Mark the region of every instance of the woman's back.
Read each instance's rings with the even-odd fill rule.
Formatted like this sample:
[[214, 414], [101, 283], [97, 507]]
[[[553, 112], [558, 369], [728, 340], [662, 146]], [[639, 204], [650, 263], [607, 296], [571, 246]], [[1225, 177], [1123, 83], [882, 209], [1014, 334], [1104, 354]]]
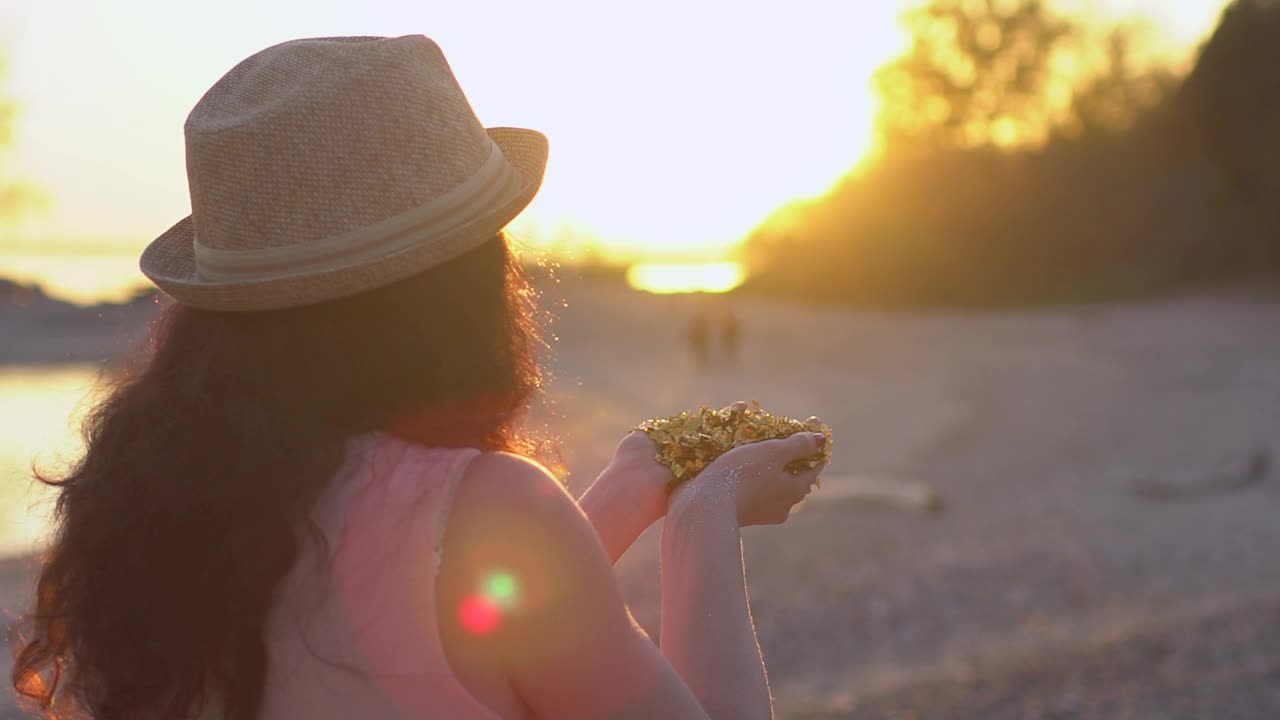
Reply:
[[427, 449], [376, 433], [349, 442], [346, 462], [317, 504], [311, 517], [324, 542], [303, 528], [302, 551], [295, 566], [282, 585], [265, 633], [271, 661], [262, 713], [263, 720], [346, 718], [358, 717], [492, 719], [498, 716], [476, 700], [455, 676], [446, 659], [437, 620], [435, 583], [441, 560], [443, 530], [454, 492], [469, 463], [480, 452], [472, 449]]

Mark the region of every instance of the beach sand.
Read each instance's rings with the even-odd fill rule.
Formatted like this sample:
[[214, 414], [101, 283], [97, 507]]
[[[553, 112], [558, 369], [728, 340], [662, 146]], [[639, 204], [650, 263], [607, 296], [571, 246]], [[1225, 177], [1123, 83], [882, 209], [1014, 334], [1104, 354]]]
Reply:
[[[653, 296], [568, 275], [544, 291], [544, 302], [556, 312], [548, 405], [534, 414], [561, 438], [569, 485], [580, 491], [606, 462], [620, 436], [639, 420], [697, 405], [756, 399], [775, 413], [821, 417], [835, 430], [835, 456], [825, 486], [783, 525], [744, 531], [752, 606], [781, 718], [1280, 717], [1280, 521], [1280, 479], [1267, 467], [1244, 482], [1201, 482], [1260, 455], [1280, 458], [1280, 301], [1254, 289], [1229, 289], [1126, 304], [1018, 311], [901, 313], [818, 307], [746, 297]], [[695, 310], [731, 308], [742, 322], [743, 344], [738, 366], [708, 371], [696, 369], [683, 338]], [[655, 527], [619, 562], [618, 573], [635, 615], [656, 637], [659, 593]], [[855, 482], [867, 475], [935, 489], [945, 504], [940, 513], [906, 511], [866, 500]], [[105, 356], [75, 339], [29, 338], [80, 360]], [[0, 571], [6, 607], [23, 593], [23, 570]], [[137, 338], [138, 324], [123, 321], [94, 340], [118, 348], [121, 337]], [[1154, 483], [1193, 490], [1164, 496], [1143, 491]], [[23, 364], [46, 360], [31, 346], [15, 353]]]

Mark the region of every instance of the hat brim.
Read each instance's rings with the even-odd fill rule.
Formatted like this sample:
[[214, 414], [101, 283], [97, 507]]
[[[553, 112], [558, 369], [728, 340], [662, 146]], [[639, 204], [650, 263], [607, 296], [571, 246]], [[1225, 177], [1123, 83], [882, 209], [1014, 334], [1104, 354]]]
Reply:
[[140, 270], [164, 292], [180, 303], [202, 309], [229, 311], [260, 311], [302, 306], [341, 298], [394, 283], [459, 256], [491, 239], [529, 204], [541, 185], [548, 153], [546, 137], [537, 131], [517, 128], [489, 128], [487, 132], [522, 179], [520, 190], [508, 201], [445, 236], [427, 237], [407, 248], [369, 261], [315, 272], [246, 281], [214, 281], [202, 278], [197, 273], [194, 254], [194, 232], [191, 216], [186, 217], [149, 244], [140, 258]]

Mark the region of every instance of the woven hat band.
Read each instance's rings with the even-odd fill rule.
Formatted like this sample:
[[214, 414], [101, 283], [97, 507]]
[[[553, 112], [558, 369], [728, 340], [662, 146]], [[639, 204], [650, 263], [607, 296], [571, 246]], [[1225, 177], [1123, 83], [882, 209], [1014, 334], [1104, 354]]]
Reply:
[[442, 236], [463, 226], [513, 198], [521, 190], [522, 179], [491, 139], [488, 156], [471, 178], [449, 191], [416, 208], [373, 224], [339, 235], [308, 243], [250, 249], [224, 249], [203, 244], [197, 236], [194, 242], [194, 259], [198, 276], [207, 281], [255, 281], [316, 272], [371, 261], [409, 248], [426, 236]]

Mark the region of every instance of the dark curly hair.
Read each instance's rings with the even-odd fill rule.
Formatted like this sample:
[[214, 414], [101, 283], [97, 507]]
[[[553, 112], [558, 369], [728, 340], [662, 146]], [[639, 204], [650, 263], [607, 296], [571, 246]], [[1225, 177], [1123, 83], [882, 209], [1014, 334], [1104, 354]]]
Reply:
[[430, 446], [530, 452], [515, 425], [541, 385], [533, 293], [502, 234], [460, 258], [395, 284], [345, 299], [300, 308], [254, 313], [213, 312], [171, 304], [153, 326], [150, 350], [119, 378], [85, 420], [86, 453], [65, 477], [36, 477], [58, 488], [55, 538], [42, 563], [34, 612], [27, 618], [11, 678], [18, 695], [34, 701], [49, 719], [85, 712], [100, 720], [191, 717], [210, 701], [230, 720], [254, 719], [262, 701], [268, 658], [262, 632], [277, 585], [298, 556], [298, 527], [307, 527], [310, 508], [342, 463], [345, 438], [380, 430]]

